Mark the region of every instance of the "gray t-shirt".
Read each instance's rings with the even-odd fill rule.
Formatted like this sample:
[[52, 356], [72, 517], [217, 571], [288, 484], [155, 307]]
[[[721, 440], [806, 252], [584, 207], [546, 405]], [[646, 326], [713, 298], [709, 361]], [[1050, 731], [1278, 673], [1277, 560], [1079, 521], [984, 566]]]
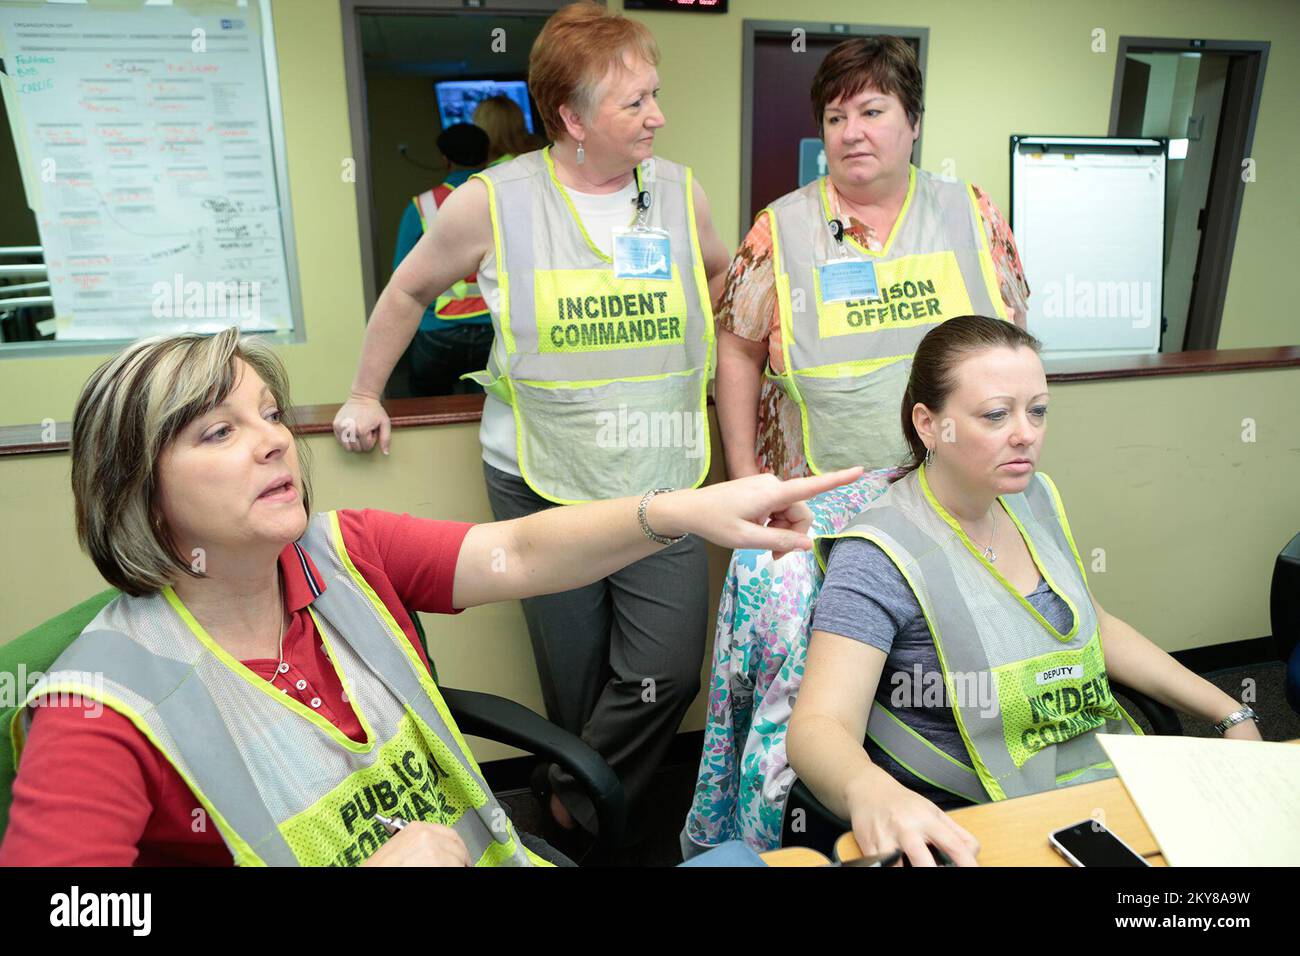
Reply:
[[[812, 628], [867, 643], [887, 654], [875, 699], [889, 708], [902, 722], [939, 748], [969, 766], [970, 760], [945, 694], [940, 702], [937, 692], [925, 693], [926, 686], [937, 687], [942, 673], [937, 654], [927, 623], [913, 592], [891, 559], [875, 543], [854, 537], [835, 542], [827, 567], [824, 583], [814, 608]], [[915, 777], [868, 739], [864, 744], [870, 759], [900, 782], [945, 809], [968, 805], [968, 801]], [[1073, 624], [1069, 606], [1042, 580], [1026, 600], [1057, 630], [1066, 634]], [[919, 687], [915, 686], [918, 665], [922, 679]], [[896, 699], [905, 688], [917, 691]], [[998, 586], [991, 576], [990, 586]]]

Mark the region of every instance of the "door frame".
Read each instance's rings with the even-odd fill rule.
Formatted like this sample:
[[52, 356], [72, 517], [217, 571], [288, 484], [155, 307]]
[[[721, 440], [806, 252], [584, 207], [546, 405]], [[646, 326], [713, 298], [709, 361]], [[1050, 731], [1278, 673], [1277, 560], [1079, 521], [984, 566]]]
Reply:
[[[749, 209], [752, 169], [753, 125], [752, 121], [753, 93], [754, 46], [759, 34], [789, 36], [795, 28], [803, 29], [807, 35], [824, 36], [841, 36], [846, 39], [858, 36], [891, 35], [918, 41], [918, 60], [924, 89], [928, 51], [929, 28], [885, 25], [785, 20], [760, 20], [744, 19], [743, 24], [742, 55], [741, 156], [739, 216], [739, 235], [743, 238], [753, 224], [753, 215], [758, 211]], [[913, 145], [912, 162], [919, 165], [924, 127], [922, 123], [922, 133]]]
[[1183, 350], [1217, 349], [1231, 265], [1246, 183], [1242, 179], [1242, 162], [1251, 156], [1270, 43], [1266, 41], [1227, 41], [1196, 39], [1121, 36], [1117, 52], [1108, 133], [1116, 136], [1124, 72], [1128, 53], [1170, 53], [1187, 52], [1228, 54], [1229, 66], [1193, 279]]
[[550, 16], [566, 4], [569, 0], [496, 0], [491, 8], [471, 4], [476, 0], [340, 0], [343, 47], [354, 177], [365, 308], [363, 323], [367, 324], [378, 297], [374, 253], [377, 236], [377, 222], [372, 201], [366, 78], [365, 74], [360, 19], [361, 15], [398, 15], [475, 16], [487, 18], [503, 15], [527, 15]]

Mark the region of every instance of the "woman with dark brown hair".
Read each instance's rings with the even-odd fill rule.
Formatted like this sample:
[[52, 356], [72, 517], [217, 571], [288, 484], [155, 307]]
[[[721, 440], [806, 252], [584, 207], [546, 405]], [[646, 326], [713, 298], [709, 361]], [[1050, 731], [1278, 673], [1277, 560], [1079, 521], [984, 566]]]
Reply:
[[759, 215], [731, 265], [718, 311], [717, 412], [730, 476], [769, 471], [785, 478], [854, 463], [873, 469], [897, 466], [904, 452], [894, 417], [916, 345], [929, 329], [954, 316], [977, 312], [1024, 324], [1028, 291], [1010, 230], [988, 195], [973, 185], [927, 173], [909, 163], [924, 107], [921, 73], [912, 47], [901, 37], [885, 36], [849, 39], [832, 49], [819, 68], [811, 89], [813, 115], [824, 142], [829, 174], [775, 201]]
[[826, 577], [815, 607], [806, 668], [786, 740], [790, 764], [821, 801], [851, 824], [860, 847], [868, 856], [901, 849], [915, 865], [932, 865], [931, 845], [959, 864], [974, 864], [978, 844], [942, 810], [1082, 783], [1115, 775], [1095, 735], [1138, 730], [1109, 690], [1111, 679], [1191, 716], [1213, 722], [1223, 736], [1260, 740], [1253, 712], [1191, 671], [1095, 601], [1055, 483], [1036, 469], [1045, 438], [1049, 393], [1036, 339], [1008, 322], [963, 315], [930, 330], [917, 349], [900, 411], [911, 458], [904, 473], [840, 533], [816, 539]]

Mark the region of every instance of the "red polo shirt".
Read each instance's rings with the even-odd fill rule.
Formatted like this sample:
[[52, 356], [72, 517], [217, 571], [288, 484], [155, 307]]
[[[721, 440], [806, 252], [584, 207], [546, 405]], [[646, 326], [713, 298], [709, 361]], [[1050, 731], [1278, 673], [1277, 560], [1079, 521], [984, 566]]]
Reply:
[[[88, 866], [161, 865], [232, 865], [231, 854], [194, 795], [171, 764], [125, 716], [105, 707], [97, 719], [87, 719], [85, 711], [95, 705], [49, 703], [36, 708], [13, 790], [14, 798], [0, 856], [0, 865]], [[472, 524], [424, 519], [372, 510], [338, 512], [345, 545], [357, 568], [390, 610], [425, 664], [429, 663], [405, 608], [436, 613], [457, 613], [451, 604], [458, 552]], [[344, 692], [307, 609], [314, 599], [309, 573], [320, 591], [327, 586], [309, 558], [305, 569], [292, 544], [279, 557], [291, 619], [283, 643], [289, 671], [275, 684], [318, 711], [352, 740], [363, 741], [364, 731]], [[278, 662], [271, 659], [243, 660], [254, 673], [269, 680]]]

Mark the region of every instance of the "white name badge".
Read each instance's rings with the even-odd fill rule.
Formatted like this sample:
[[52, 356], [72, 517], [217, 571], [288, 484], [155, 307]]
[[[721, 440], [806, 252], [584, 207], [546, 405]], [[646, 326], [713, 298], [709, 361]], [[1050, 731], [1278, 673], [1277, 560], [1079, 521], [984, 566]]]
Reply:
[[669, 282], [672, 278], [671, 244], [668, 233], [661, 229], [638, 229], [622, 228], [613, 230], [613, 265], [615, 277], [623, 279], [664, 280]]
[[875, 299], [879, 295], [874, 263], [866, 260], [848, 258], [832, 260], [818, 266], [820, 292], [822, 300], [828, 302], [864, 299]]

